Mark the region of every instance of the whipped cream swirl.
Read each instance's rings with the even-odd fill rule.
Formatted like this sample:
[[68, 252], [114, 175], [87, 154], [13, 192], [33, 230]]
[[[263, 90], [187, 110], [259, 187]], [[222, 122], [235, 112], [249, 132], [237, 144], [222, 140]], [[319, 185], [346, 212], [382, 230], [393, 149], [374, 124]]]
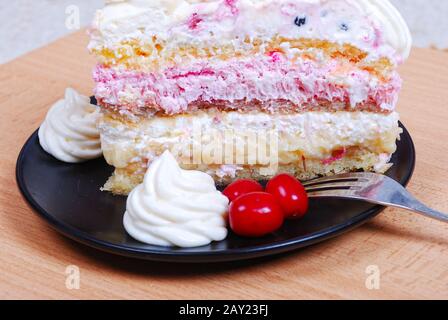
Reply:
[[143, 183], [135, 188], [128, 197], [126, 210], [123, 221], [126, 231], [135, 239], [148, 244], [164, 246], [195, 247], [207, 245], [214, 241], [221, 241], [227, 237], [226, 218], [228, 207], [228, 199], [217, 190], [213, 178], [207, 174], [199, 171], [190, 171], [181, 169], [171, 153], [167, 150], [163, 155], [152, 162], [145, 176]]
[[52, 106], [38, 132], [40, 144], [44, 150], [59, 160], [70, 163], [77, 163], [100, 157], [102, 154], [100, 136], [97, 126], [97, 122], [100, 114], [97, 106], [90, 104], [89, 98], [80, 94], [73, 89], [67, 88], [65, 94], [65, 99], [61, 99]]

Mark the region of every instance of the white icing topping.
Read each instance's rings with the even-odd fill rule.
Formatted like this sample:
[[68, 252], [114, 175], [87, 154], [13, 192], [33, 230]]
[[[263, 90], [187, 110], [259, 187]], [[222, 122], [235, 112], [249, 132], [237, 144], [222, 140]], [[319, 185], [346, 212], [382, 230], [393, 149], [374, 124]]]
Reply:
[[[325, 39], [345, 43], [350, 43], [377, 56], [393, 56], [397, 54], [400, 59], [406, 59], [409, 54], [412, 42], [409, 30], [401, 15], [388, 0], [213, 0], [209, 1], [177, 0], [125, 0], [112, 2], [97, 14], [94, 24], [90, 48], [103, 47], [114, 48], [120, 41], [132, 39], [149, 39], [154, 35], [163, 40], [167, 40], [174, 46], [186, 42], [196, 44], [213, 39], [223, 42], [246, 36], [253, 37], [269, 38], [276, 35], [293, 38], [303, 37]], [[300, 26], [294, 24], [295, 18], [307, 18]], [[192, 17], [198, 19], [193, 28], [189, 27]]]
[[152, 162], [145, 176], [143, 184], [136, 187], [128, 197], [126, 210], [123, 221], [125, 229], [134, 238], [144, 243], [163, 246], [195, 247], [207, 245], [214, 241], [220, 241], [226, 238], [227, 232], [225, 216], [228, 208], [228, 199], [217, 190], [213, 178], [207, 174], [199, 171], [190, 171], [181, 169], [172, 154], [168, 151]]
[[102, 153], [99, 132], [97, 128], [97, 122], [99, 118], [99, 110], [97, 106], [90, 104], [89, 98], [81, 95], [71, 88], [67, 88], [65, 94], [65, 99], [60, 100], [52, 106], [38, 132], [40, 144], [44, 150], [52, 155], [59, 160], [70, 163], [77, 163], [96, 158], [101, 157]]

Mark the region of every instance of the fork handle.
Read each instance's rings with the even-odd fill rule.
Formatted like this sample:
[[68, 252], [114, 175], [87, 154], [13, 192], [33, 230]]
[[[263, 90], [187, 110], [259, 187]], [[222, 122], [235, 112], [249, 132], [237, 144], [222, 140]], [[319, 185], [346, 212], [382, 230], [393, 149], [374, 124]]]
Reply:
[[[420, 214], [430, 218], [445, 222], [448, 222], [448, 214], [443, 213], [432, 209], [425, 205], [417, 199], [403, 187], [400, 185], [398, 190], [394, 192], [390, 192], [385, 191], [380, 198], [375, 199], [377, 200], [381, 198], [382, 201], [377, 201], [370, 199], [374, 201], [369, 201], [371, 202], [388, 206], [396, 207], [412, 211]], [[397, 184], [399, 183], [393, 182]]]
[[431, 218], [444, 222], [448, 222], [448, 215], [430, 208], [422, 203], [412, 196], [413, 195], [408, 194], [404, 201], [400, 202], [396, 201], [390, 205], [400, 208], [407, 209], [425, 216]]

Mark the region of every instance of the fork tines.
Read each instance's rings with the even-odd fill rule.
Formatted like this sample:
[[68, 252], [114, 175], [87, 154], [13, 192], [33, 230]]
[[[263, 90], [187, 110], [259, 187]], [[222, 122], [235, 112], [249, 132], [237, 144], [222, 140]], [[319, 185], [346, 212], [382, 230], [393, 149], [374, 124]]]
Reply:
[[308, 192], [313, 191], [339, 190], [359, 189], [366, 185], [370, 180], [374, 174], [364, 173], [350, 173], [336, 176], [332, 176], [321, 178], [316, 179], [305, 182], [303, 184]]

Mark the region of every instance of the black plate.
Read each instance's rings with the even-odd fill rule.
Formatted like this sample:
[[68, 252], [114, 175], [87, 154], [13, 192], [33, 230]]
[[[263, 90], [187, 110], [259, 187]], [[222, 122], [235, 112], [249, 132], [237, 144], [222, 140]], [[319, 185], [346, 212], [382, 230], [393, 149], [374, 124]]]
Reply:
[[[176, 262], [215, 262], [247, 259], [281, 253], [311, 245], [339, 235], [360, 225], [379, 214], [385, 208], [360, 202], [330, 199], [310, 201], [310, 210], [306, 217], [298, 221], [288, 221], [281, 230], [272, 235], [257, 239], [245, 239], [232, 234], [224, 241], [199, 248], [187, 249], [158, 247], [141, 243], [128, 236], [122, 224], [122, 219], [125, 208], [126, 198], [99, 191], [113, 170], [102, 158], [82, 164], [67, 164], [59, 161], [48, 154], [40, 147], [36, 131], [26, 143], [19, 156], [16, 171], [18, 184], [23, 195], [32, 208], [58, 231], [75, 240], [93, 247], [116, 254], [150, 260]], [[398, 149], [392, 160], [395, 165], [389, 170], [388, 175], [398, 181], [403, 185], [407, 185], [413, 173], [415, 161], [415, 152], [412, 140], [407, 130], [402, 126], [404, 132], [398, 144]]]

